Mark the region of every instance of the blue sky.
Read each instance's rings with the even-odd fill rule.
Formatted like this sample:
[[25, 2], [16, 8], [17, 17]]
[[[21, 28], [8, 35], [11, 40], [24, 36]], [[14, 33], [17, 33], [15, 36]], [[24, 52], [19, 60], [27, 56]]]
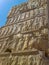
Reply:
[[0, 27], [4, 26], [6, 22], [8, 13], [12, 7], [13, 6], [20, 4], [27, 1], [28, 0], [0, 0]]

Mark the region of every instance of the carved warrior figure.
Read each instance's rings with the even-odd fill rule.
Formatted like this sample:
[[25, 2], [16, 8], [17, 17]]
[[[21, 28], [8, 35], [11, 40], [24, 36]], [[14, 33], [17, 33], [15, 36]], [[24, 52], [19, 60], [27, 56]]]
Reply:
[[7, 19], [7, 23], [6, 24], [4, 27], [0, 28], [0, 65], [49, 65], [49, 51], [48, 36], [48, 16], [47, 12], [48, 12], [47, 6], [48, 8], [47, 4], [47, 0], [27, 0], [29, 1], [20, 5], [16, 6], [13, 7], [8, 15]]

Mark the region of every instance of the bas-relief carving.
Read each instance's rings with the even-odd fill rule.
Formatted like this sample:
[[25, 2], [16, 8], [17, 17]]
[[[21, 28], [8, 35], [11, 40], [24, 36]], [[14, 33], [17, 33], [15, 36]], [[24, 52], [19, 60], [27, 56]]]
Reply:
[[[9, 20], [9, 23], [5, 25], [11, 24], [9, 25], [11, 26], [6, 26], [4, 29], [4, 27], [0, 30], [3, 32], [0, 32], [1, 34], [0, 35], [1, 37], [9, 35], [7, 40], [0, 40], [1, 41], [3, 42], [1, 42], [0, 43], [1, 44], [2, 43], [2, 45], [0, 45], [0, 50], [1, 53], [10, 53], [10, 56], [7, 57], [3, 56], [5, 57], [0, 57], [0, 65], [49, 65], [49, 51], [48, 36], [48, 27], [47, 12], [46, 14], [47, 10], [47, 2], [46, 4], [47, 0], [29, 0], [29, 2], [23, 5], [23, 4], [17, 7], [13, 7], [11, 11], [9, 17], [8, 15], [8, 19], [11, 19], [11, 22]], [[17, 56], [12, 56], [12, 53], [21, 51], [25, 51], [28, 50], [26, 51], [31, 50], [32, 52], [32, 50], [36, 52], [35, 49], [37, 49], [39, 53], [39, 54], [34, 53], [34, 56], [33, 54], [31, 55], [24, 55], [20, 56], [18, 53], [19, 56], [15, 55]], [[15, 13], [19, 14], [17, 17], [16, 21], [15, 22], [18, 22], [14, 24], [14, 19], [15, 19], [14, 16], [16, 16]], [[18, 33], [14, 35], [13, 36], [14, 33]], [[27, 52], [30, 53], [30, 52], [31, 51]], [[10, 23], [12, 23], [13, 21], [13, 24]], [[29, 32], [32, 31], [34, 32]], [[27, 6], [27, 10], [26, 8]], [[10, 18], [11, 17], [13, 18]], [[33, 17], [35, 18], [32, 18]], [[31, 18], [33, 19], [30, 19]], [[23, 21], [20, 21], [21, 20]]]
[[44, 65], [42, 64], [47, 65], [49, 61], [48, 62], [46, 58], [42, 58], [41, 55], [31, 55], [29, 56], [21, 56], [9, 57], [5, 58], [5, 57], [1, 59], [0, 60], [1, 60], [0, 63], [2, 65], [6, 64], [7, 65]]

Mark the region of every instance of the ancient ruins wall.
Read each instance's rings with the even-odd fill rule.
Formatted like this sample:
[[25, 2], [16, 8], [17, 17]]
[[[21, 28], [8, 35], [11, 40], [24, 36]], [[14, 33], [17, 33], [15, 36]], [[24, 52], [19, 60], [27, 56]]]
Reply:
[[3, 64], [8, 65], [48, 65], [49, 63], [49, 53], [48, 49], [49, 51], [48, 36], [48, 13], [47, 4], [47, 0], [29, 0], [29, 2], [22, 4], [23, 5], [13, 7], [10, 13], [7, 18], [7, 22], [5, 26], [0, 29], [0, 65], [5, 65]]

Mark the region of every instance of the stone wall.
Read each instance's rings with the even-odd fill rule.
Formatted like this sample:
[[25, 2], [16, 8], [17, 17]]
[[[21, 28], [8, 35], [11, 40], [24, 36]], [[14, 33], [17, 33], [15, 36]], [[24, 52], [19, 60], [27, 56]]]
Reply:
[[7, 18], [7, 22], [5, 26], [1, 28], [0, 29], [0, 65], [5, 65], [3, 64], [8, 65], [48, 65], [49, 63], [49, 51], [48, 36], [48, 16], [47, 12], [48, 14], [47, 7], [47, 0], [29, 0], [29, 2], [27, 2], [18, 6], [13, 7], [10, 12], [10, 13]]

